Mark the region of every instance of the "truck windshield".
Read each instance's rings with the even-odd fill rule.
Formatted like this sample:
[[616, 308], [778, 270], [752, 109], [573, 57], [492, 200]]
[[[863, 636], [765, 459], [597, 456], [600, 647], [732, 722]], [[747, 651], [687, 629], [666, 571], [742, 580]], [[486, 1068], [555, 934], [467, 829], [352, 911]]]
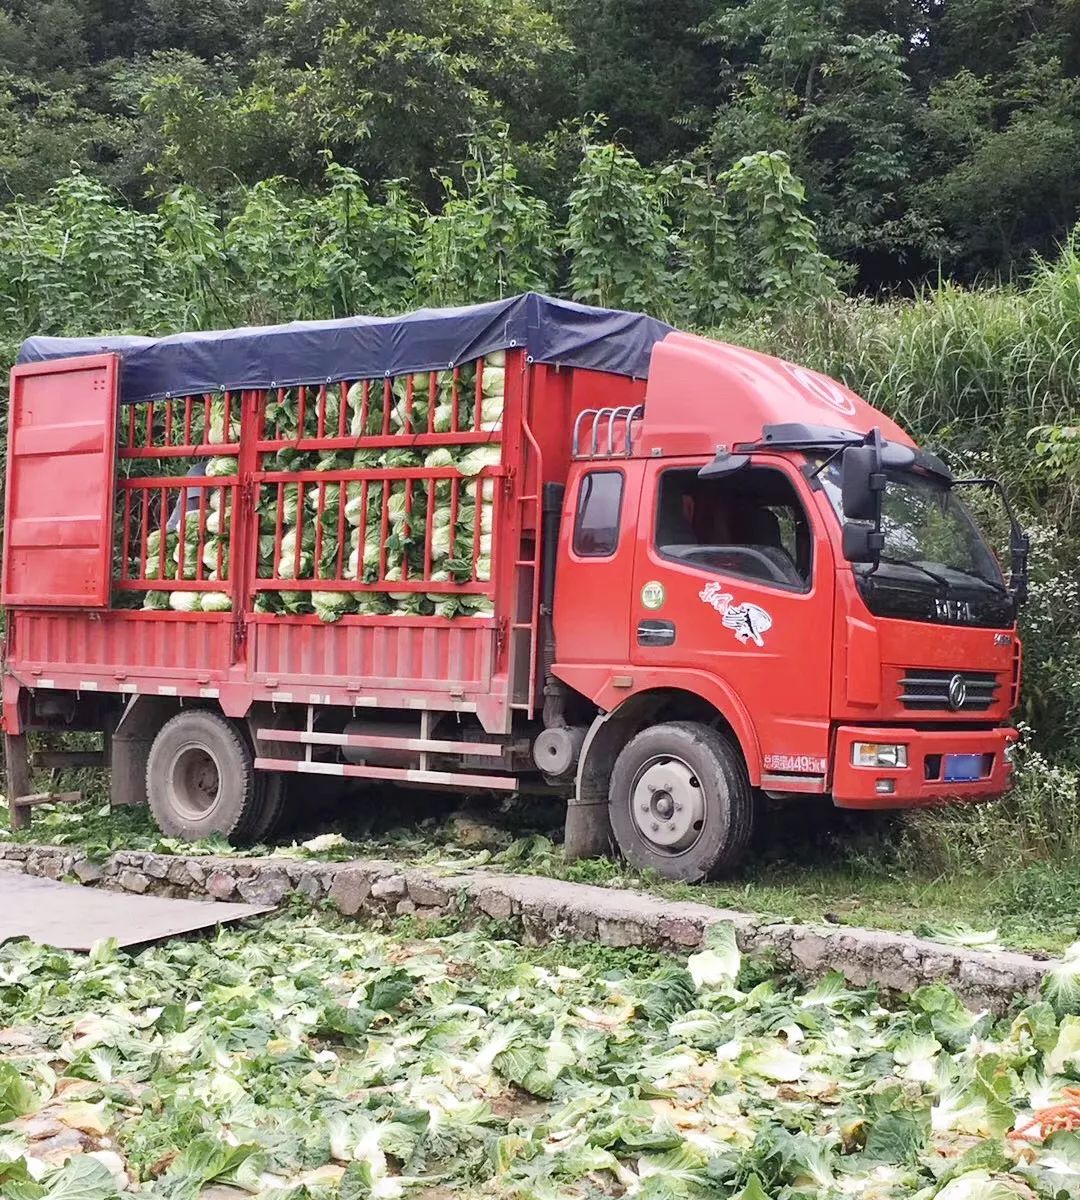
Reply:
[[[959, 624], [998, 625], [1012, 623], [1014, 606], [997, 561], [965, 506], [945, 482], [927, 474], [896, 470], [886, 472], [882, 525], [884, 546], [880, 564], [875, 569], [861, 563], [854, 568], [864, 597], [871, 610], [880, 614]], [[839, 461], [832, 463], [819, 475], [838, 517], [842, 520]]]

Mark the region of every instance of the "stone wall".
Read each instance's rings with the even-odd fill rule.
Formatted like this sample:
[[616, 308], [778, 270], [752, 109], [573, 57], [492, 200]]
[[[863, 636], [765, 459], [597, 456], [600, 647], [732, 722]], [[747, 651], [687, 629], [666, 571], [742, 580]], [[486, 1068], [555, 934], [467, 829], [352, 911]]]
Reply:
[[456, 874], [374, 860], [333, 863], [277, 857], [256, 858], [166, 855], [119, 850], [99, 864], [73, 848], [0, 843], [0, 868], [132, 892], [197, 899], [277, 904], [293, 893], [313, 903], [327, 898], [342, 914], [352, 917], [414, 914], [425, 920], [451, 914], [519, 922], [524, 939], [533, 943], [558, 938], [596, 941], [606, 945], [684, 951], [700, 946], [712, 924], [730, 921], [743, 951], [772, 953], [778, 964], [808, 981], [837, 969], [855, 986], [874, 985], [903, 994], [930, 982], [947, 982], [970, 1006], [1000, 1012], [1037, 993], [1047, 966], [1033, 957], [1015, 952], [987, 952], [952, 947], [912, 936], [855, 927], [802, 925], [772, 921], [695, 902], [676, 902], [636, 891], [565, 882], [538, 876], [507, 875], [484, 871]]

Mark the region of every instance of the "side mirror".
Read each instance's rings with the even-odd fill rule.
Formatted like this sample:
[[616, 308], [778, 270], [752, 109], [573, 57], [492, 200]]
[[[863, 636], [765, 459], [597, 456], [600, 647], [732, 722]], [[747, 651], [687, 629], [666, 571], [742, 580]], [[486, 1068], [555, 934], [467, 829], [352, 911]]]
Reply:
[[842, 528], [842, 546], [845, 560], [854, 563], [878, 564], [884, 543], [884, 535], [874, 527], [868, 524], [850, 521], [846, 521]]
[[881, 469], [881, 459], [880, 448], [875, 444], [861, 446], [850, 446], [844, 450], [841, 459], [841, 489], [843, 513], [848, 520], [879, 522], [880, 514], [881, 494], [885, 487], [885, 476]]

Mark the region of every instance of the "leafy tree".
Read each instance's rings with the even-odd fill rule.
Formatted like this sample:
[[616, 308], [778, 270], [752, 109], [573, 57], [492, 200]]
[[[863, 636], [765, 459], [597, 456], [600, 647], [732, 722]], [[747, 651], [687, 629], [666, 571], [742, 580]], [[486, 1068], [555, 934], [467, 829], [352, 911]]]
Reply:
[[471, 159], [462, 166], [466, 179], [466, 193], [460, 194], [449, 176], [441, 179], [447, 197], [440, 212], [429, 215], [425, 222], [417, 279], [420, 294], [439, 304], [456, 304], [501, 297], [529, 290], [547, 290], [553, 285], [556, 235], [551, 212], [543, 200], [533, 195], [518, 182], [516, 169], [509, 159], [508, 130], [503, 126], [494, 137], [476, 142]]
[[713, 160], [722, 163], [761, 149], [782, 149], [789, 155], [795, 170], [806, 181], [828, 248], [853, 258], [875, 248], [900, 256], [920, 244], [902, 217], [914, 165], [910, 137], [915, 104], [905, 72], [903, 33], [894, 30], [896, 5], [887, 0], [869, 4], [852, 0], [721, 0], [703, 26], [703, 36], [723, 49], [732, 63], [733, 75], [728, 98], [718, 109], [710, 143]]
[[693, 149], [698, 144], [709, 115], [717, 101], [722, 61], [718, 50], [703, 39], [697, 28], [711, 12], [711, 0], [555, 0], [552, 6], [574, 45], [574, 58], [567, 84], [575, 99], [577, 114], [604, 113], [619, 140], [644, 163], [653, 163]]
[[668, 258], [671, 245], [667, 207], [669, 179], [646, 170], [630, 153], [614, 143], [600, 144], [586, 142], [575, 187], [568, 200], [569, 213], [564, 248], [571, 254], [570, 283], [573, 298], [602, 305], [664, 313], [670, 308]]

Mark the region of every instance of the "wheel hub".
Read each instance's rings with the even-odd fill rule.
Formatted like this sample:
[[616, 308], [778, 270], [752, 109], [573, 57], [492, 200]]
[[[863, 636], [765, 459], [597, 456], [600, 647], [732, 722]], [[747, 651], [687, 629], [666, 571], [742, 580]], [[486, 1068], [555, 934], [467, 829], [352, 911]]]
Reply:
[[693, 845], [700, 835], [705, 815], [705, 800], [699, 781], [690, 767], [680, 759], [664, 758], [646, 764], [638, 774], [631, 794], [631, 809], [634, 822], [641, 836], [658, 850], [678, 854]]
[[170, 780], [174, 804], [187, 819], [202, 819], [216, 806], [220, 794], [220, 774], [217, 762], [205, 748], [196, 744], [189, 744], [180, 748], [174, 756], [170, 765]]

